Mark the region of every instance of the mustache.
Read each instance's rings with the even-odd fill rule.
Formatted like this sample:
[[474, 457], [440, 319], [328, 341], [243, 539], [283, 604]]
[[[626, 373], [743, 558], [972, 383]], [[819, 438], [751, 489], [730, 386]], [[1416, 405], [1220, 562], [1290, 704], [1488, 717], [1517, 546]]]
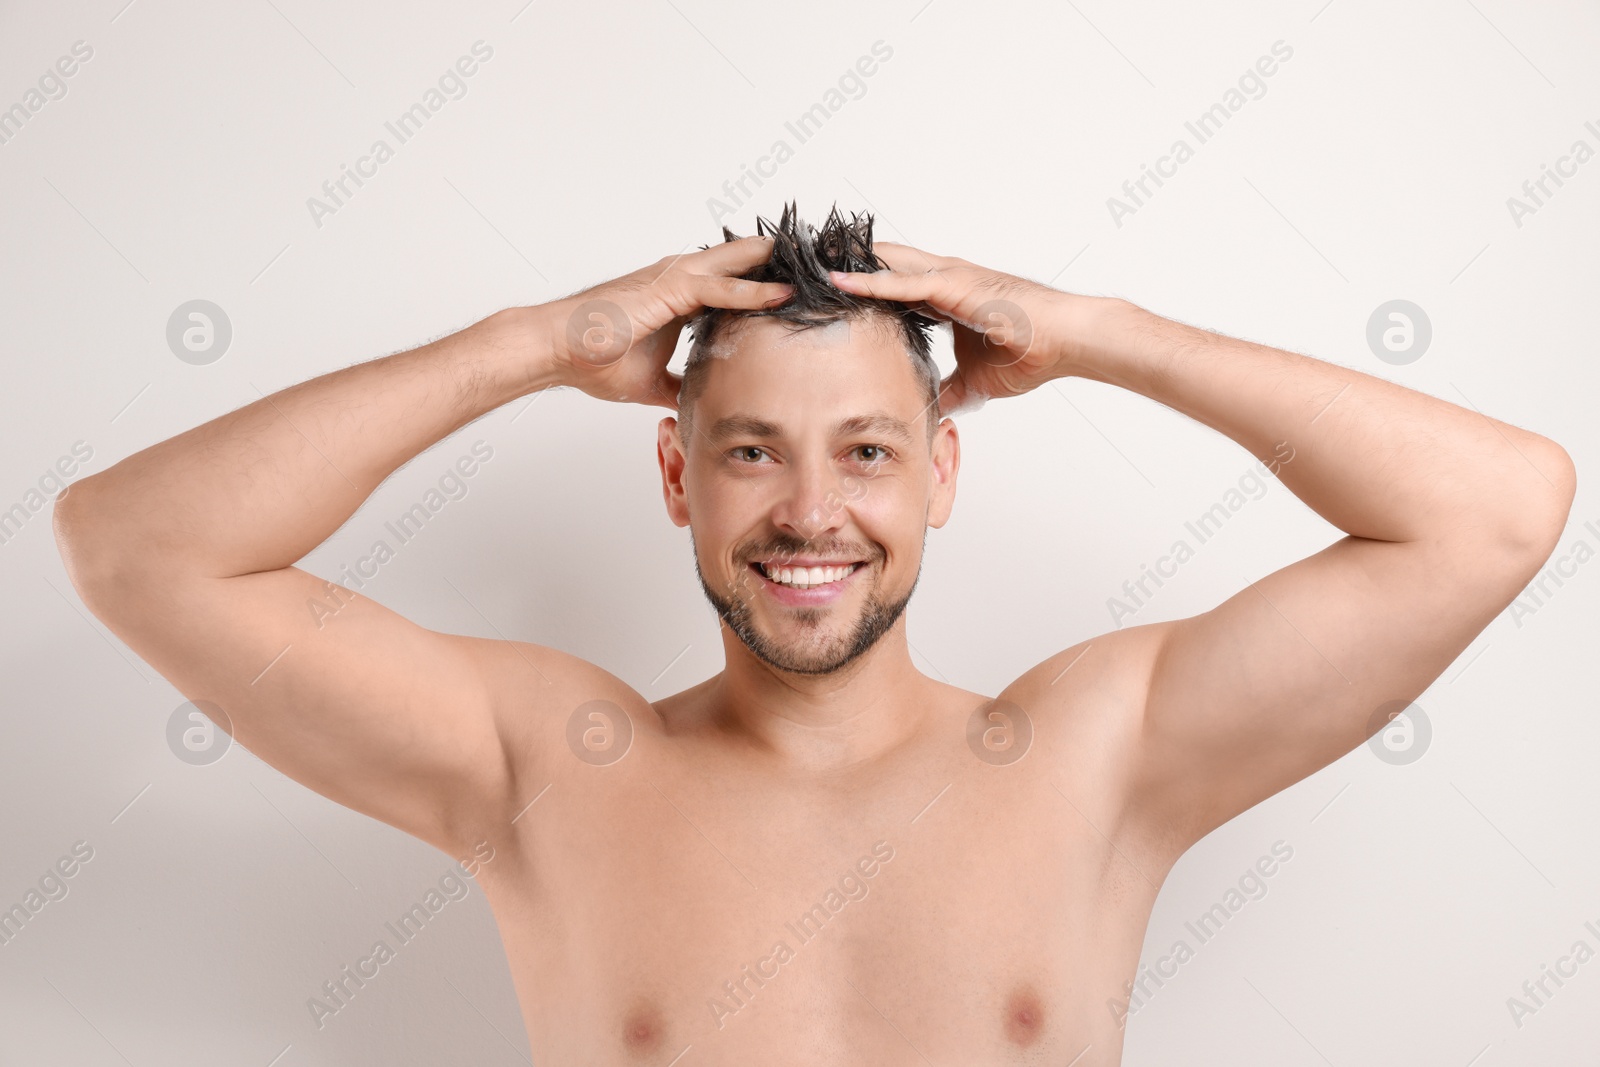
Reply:
[[771, 560], [779, 561], [805, 556], [813, 556], [838, 559], [845, 558], [870, 562], [877, 560], [880, 554], [876, 546], [856, 544], [840, 540], [818, 543], [813, 543], [797, 538], [780, 538], [740, 552], [735, 556], [747, 562]]

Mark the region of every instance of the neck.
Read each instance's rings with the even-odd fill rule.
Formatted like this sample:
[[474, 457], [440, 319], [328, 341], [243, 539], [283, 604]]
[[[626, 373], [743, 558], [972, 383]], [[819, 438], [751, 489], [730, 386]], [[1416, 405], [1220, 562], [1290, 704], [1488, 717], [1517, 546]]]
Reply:
[[757, 658], [725, 624], [720, 627], [727, 661], [724, 671], [709, 681], [705, 697], [709, 720], [788, 761], [809, 766], [843, 767], [869, 761], [903, 743], [925, 722], [930, 694], [937, 684], [917, 670], [910, 658], [903, 615], [872, 647], [840, 670], [824, 675], [797, 674], [778, 669]]

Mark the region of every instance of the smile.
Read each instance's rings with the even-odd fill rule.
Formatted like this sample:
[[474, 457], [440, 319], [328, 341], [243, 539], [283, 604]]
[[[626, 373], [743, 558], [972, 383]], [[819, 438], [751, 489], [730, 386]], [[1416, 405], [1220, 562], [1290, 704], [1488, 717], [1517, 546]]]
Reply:
[[795, 589], [811, 589], [830, 585], [843, 581], [863, 565], [860, 561], [846, 564], [813, 566], [783, 566], [765, 563], [753, 564], [766, 578], [776, 584]]

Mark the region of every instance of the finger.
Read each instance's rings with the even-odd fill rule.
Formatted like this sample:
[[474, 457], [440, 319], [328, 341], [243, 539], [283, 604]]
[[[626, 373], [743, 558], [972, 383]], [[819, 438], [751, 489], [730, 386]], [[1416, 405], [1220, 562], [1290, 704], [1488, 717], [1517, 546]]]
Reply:
[[864, 273], [830, 272], [830, 278], [838, 288], [856, 295], [908, 303], [925, 302], [948, 313], [955, 296], [950, 282], [940, 273], [907, 273], [896, 270]]
[[794, 287], [784, 283], [756, 282], [743, 279], [709, 275], [686, 275], [685, 280], [692, 298], [701, 306], [735, 309], [762, 309], [778, 306], [793, 296]]
[[758, 235], [716, 245], [680, 258], [676, 265], [700, 273], [726, 275], [737, 275], [746, 273], [770, 259], [774, 241], [768, 236]]

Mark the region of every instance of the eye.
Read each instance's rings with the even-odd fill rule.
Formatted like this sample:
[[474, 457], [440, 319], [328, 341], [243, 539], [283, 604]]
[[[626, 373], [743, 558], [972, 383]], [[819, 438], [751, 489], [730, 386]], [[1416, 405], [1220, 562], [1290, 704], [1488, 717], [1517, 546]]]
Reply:
[[764, 450], [757, 446], [740, 446], [729, 453], [732, 457], [742, 462], [757, 463], [766, 454]]
[[857, 445], [852, 451], [856, 458], [869, 465], [875, 465], [889, 459], [892, 455], [886, 447], [874, 444]]

